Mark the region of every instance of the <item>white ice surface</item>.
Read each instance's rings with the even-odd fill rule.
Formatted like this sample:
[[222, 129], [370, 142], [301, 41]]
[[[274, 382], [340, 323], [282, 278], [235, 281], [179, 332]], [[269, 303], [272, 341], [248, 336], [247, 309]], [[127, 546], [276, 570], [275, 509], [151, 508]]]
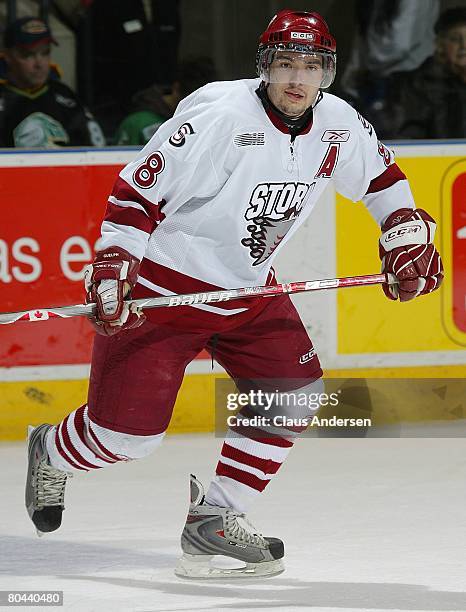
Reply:
[[249, 515], [265, 534], [280, 537], [285, 543], [287, 572], [274, 578], [236, 582], [184, 581], [175, 577], [172, 570], [179, 554], [179, 537], [186, 514], [190, 470], [207, 483], [214, 469], [221, 441], [210, 435], [168, 437], [154, 456], [76, 477], [68, 484], [63, 524], [60, 530], [39, 540], [23, 506], [25, 444], [0, 443], [0, 590], [63, 590], [65, 611], [221, 611], [307, 610], [339, 611], [426, 610], [431, 611], [466, 610], [466, 440], [462, 438], [433, 439], [413, 438], [389, 439], [300, 439], [289, 459]]

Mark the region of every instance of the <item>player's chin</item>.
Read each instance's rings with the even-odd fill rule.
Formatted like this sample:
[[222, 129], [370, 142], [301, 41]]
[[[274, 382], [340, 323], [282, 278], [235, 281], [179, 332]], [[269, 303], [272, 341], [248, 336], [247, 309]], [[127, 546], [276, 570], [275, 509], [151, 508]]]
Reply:
[[298, 116], [306, 109], [305, 103], [303, 98], [294, 100], [289, 98], [285, 96], [282, 100], [282, 109], [279, 109], [287, 115], [293, 116], [292, 115]]
[[285, 114], [292, 118], [294, 117], [297, 118], [301, 116], [306, 111], [307, 107], [305, 105], [299, 104], [301, 105], [288, 106], [287, 110]]

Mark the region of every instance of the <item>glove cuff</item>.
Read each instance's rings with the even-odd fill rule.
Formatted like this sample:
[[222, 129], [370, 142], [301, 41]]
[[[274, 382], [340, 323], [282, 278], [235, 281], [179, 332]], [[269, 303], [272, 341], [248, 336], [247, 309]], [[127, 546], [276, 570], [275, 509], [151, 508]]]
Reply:
[[129, 284], [131, 289], [136, 284], [140, 262], [137, 258], [121, 247], [110, 247], [101, 251], [97, 251], [93, 263], [85, 268], [84, 275], [85, 288], [87, 292], [91, 291], [93, 286], [99, 281], [107, 279], [112, 279], [120, 281], [125, 281]]

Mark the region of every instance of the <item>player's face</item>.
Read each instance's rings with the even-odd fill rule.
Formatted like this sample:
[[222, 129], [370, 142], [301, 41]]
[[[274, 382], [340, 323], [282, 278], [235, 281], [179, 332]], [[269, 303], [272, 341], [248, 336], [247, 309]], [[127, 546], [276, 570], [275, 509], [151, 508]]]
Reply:
[[300, 54], [283, 51], [276, 54], [270, 67], [270, 82], [268, 86], [268, 94], [271, 101], [281, 112], [290, 117], [296, 118], [302, 115], [314, 102], [323, 78], [322, 57], [318, 56]]
[[445, 61], [453, 71], [457, 70], [464, 71], [466, 68], [466, 24], [462, 24], [451, 28], [447, 32], [441, 39], [441, 51]]
[[22, 89], [34, 89], [40, 87], [46, 82], [50, 68], [50, 46], [47, 42], [30, 48], [17, 47], [7, 50], [5, 56], [8, 66], [8, 78], [14, 85]]

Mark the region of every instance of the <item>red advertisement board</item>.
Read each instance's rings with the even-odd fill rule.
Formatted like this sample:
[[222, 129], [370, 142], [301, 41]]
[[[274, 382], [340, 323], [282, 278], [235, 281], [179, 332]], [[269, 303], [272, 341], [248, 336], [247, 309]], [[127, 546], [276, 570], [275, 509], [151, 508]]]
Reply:
[[[44, 306], [74, 304], [83, 302], [82, 269], [92, 259], [93, 247], [97, 238], [108, 195], [121, 165], [98, 165], [15, 167], [1, 167], [0, 172], [0, 187], [2, 195], [2, 218], [0, 228], [0, 287], [2, 292], [1, 311], [14, 311]], [[81, 318], [63, 321], [52, 320], [45, 323], [27, 323], [15, 324], [0, 327], [0, 367], [89, 363], [93, 330], [87, 321]]]
[[453, 320], [456, 326], [461, 332], [466, 333], [466, 173], [462, 173], [457, 177], [452, 186], [452, 268], [453, 294]]

